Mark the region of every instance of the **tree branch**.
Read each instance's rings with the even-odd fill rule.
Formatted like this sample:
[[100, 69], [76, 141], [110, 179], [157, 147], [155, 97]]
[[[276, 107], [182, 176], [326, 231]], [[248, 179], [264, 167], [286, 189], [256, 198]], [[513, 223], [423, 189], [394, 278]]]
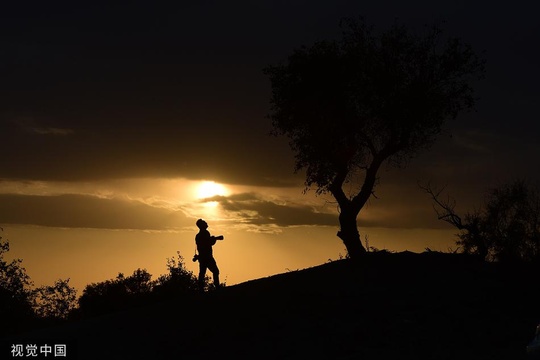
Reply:
[[377, 153], [377, 150], [374, 143], [371, 138], [363, 133], [362, 133], [360, 134], [359, 134], [361, 139], [364, 141], [365, 141], [366, 145], [370, 151], [372, 155], [373, 156], [375, 157]]
[[463, 225], [461, 217], [456, 214], [454, 209], [456, 204], [455, 200], [447, 196], [447, 201], [442, 201], [439, 197], [446, 187], [446, 186], [438, 190], [434, 190], [429, 181], [426, 185], [422, 185], [419, 181], [418, 186], [428, 194], [430, 195], [432, 199], [435, 203], [441, 210], [437, 209], [437, 207], [433, 204], [433, 208], [437, 215], [439, 220], [443, 220], [449, 223], [454, 226], [460, 230], [467, 228], [467, 224]]
[[380, 153], [373, 157], [373, 159], [370, 165], [367, 169], [365, 179], [362, 187], [359, 193], [352, 199], [352, 203], [354, 207], [355, 211], [359, 212], [373, 193], [373, 189], [375, 185], [377, 178], [377, 174], [378, 170], [382, 163], [385, 159], [385, 157], [380, 155]]
[[343, 169], [337, 173], [332, 183], [330, 184], [329, 189], [332, 194], [337, 201], [340, 207], [343, 208], [349, 205], [350, 201], [345, 194], [342, 187], [348, 173], [347, 169]]

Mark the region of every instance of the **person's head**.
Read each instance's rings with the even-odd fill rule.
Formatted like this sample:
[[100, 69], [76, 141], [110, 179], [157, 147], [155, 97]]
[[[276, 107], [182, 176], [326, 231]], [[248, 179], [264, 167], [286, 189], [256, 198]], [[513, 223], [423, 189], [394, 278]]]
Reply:
[[208, 224], [202, 219], [198, 219], [196, 223], [196, 225], [199, 229], [203, 230], [208, 228]]

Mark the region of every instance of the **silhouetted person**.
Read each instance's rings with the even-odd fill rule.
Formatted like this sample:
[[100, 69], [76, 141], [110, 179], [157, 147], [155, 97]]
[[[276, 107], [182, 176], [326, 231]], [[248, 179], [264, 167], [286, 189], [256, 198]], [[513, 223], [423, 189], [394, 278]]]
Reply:
[[195, 238], [198, 254], [194, 257], [194, 261], [199, 260], [199, 278], [198, 276], [199, 291], [204, 291], [204, 279], [206, 274], [206, 270], [209, 269], [213, 275], [214, 285], [217, 289], [220, 285], [219, 278], [219, 270], [213, 255], [212, 247], [216, 242], [216, 240], [223, 240], [224, 236], [211, 236], [207, 229], [208, 225], [204, 220], [200, 219], [195, 223], [200, 230]]

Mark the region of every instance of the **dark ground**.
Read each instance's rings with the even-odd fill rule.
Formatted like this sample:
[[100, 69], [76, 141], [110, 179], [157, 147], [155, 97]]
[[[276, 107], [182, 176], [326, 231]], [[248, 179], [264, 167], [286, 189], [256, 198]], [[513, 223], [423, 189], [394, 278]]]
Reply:
[[368, 254], [360, 263], [341, 260], [304, 270], [291, 272], [227, 287], [218, 292], [170, 300], [154, 305], [85, 320], [55, 328], [44, 329], [3, 342], [2, 352], [11, 356], [6, 344], [11, 342], [48, 341], [55, 343], [67, 342], [70, 359], [76, 351], [79, 359], [222, 359], [235, 358], [270, 359], [525, 359], [525, 346], [532, 339], [536, 325], [540, 322], [540, 301], [539, 272], [530, 268], [479, 263], [459, 255], [434, 253], [413, 254], [409, 253], [388, 254], [380, 252]]

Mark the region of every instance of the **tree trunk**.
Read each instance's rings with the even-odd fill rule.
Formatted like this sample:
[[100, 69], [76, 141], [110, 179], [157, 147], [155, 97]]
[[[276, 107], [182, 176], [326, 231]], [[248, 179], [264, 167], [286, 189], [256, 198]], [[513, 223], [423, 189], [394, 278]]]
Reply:
[[341, 238], [348, 252], [349, 258], [353, 259], [357, 259], [367, 252], [361, 242], [360, 237], [357, 226], [356, 219], [358, 213], [344, 207], [341, 212], [339, 217], [340, 227], [340, 231], [338, 231], [337, 236]]

